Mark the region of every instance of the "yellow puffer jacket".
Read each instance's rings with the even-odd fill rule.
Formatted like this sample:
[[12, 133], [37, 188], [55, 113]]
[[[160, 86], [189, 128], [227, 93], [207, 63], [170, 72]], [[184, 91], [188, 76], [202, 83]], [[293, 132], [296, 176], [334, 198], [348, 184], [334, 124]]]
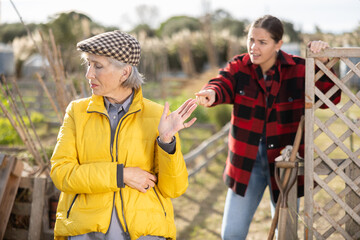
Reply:
[[[177, 134], [176, 149], [175, 154], [168, 154], [159, 147], [156, 141], [158, 134], [157, 128], [164, 108], [160, 105], [143, 98], [141, 89], [135, 92], [133, 101], [128, 112], [119, 122], [114, 139], [113, 150], [110, 146], [111, 132], [109, 118], [103, 102], [103, 97], [94, 95], [90, 98], [77, 100], [70, 103], [67, 109], [63, 124], [60, 130], [57, 143], [51, 161], [51, 177], [55, 185], [61, 192], [56, 217], [56, 222], [54, 231], [55, 239], [64, 239], [68, 236], [83, 234], [90, 232], [99, 232], [106, 233], [109, 227], [113, 207], [115, 206], [121, 223], [124, 230], [129, 232], [131, 239], [136, 239], [144, 235], [163, 236], [167, 238], [176, 239], [176, 233], [172, 203], [170, 198], [176, 198], [185, 192], [188, 185], [188, 175], [185, 163], [181, 152], [180, 140]], [[117, 163], [123, 164], [127, 167], [137, 167], [157, 175], [158, 179], [156, 186], [145, 193], [140, 192], [127, 186], [121, 189], [117, 187]]]

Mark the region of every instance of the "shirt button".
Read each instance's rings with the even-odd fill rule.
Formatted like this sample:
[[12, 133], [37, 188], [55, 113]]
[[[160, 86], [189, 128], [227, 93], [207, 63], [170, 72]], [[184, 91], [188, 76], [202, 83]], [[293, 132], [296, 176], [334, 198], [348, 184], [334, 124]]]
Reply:
[[273, 144], [269, 144], [268, 147], [269, 148], [273, 148], [275, 146]]
[[293, 102], [293, 98], [291, 97], [289, 97], [288, 100], [288, 102]]
[[116, 116], [114, 114], [113, 119], [116, 119]]
[[239, 93], [241, 95], [245, 95], [245, 92], [242, 90], [240, 90]]

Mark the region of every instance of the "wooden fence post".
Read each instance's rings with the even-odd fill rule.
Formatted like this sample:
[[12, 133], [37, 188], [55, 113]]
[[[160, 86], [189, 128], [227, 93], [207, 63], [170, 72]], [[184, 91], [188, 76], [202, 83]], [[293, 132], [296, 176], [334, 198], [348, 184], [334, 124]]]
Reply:
[[[304, 239], [309, 240], [313, 240], [313, 228], [312, 230], [313, 222], [313, 209], [312, 205], [313, 197], [314, 179], [312, 174], [314, 170], [314, 165], [313, 160], [314, 158], [313, 131], [305, 131], [304, 135], [305, 147], [305, 159], [306, 163], [304, 166], [305, 178], [304, 183], [304, 187], [307, 191], [304, 191], [304, 198], [305, 202], [304, 207], [304, 218], [305, 222], [304, 233]], [[306, 58], [306, 79], [312, 79], [305, 82], [305, 129], [312, 129], [314, 125], [314, 104], [313, 106], [314, 98], [314, 80], [313, 82], [315, 71], [315, 64], [313, 58]]]
[[43, 211], [45, 202], [45, 198], [46, 178], [35, 178], [34, 181], [34, 187], [32, 197], [32, 199], [30, 221], [28, 240], [39, 240], [41, 239], [42, 231], [42, 225]]
[[[355, 210], [356, 206], [360, 206], [360, 198], [355, 193], [351, 191], [350, 193], [346, 195], [345, 199], [347, 204], [352, 208]], [[355, 163], [351, 163], [347, 168], [345, 172], [346, 172], [346, 174], [351, 180], [355, 181], [356, 178], [360, 176], [360, 168], [357, 167]], [[358, 229], [360, 229], [360, 225], [356, 223], [352, 218], [351, 220], [350, 220], [346, 223], [345, 228], [346, 232], [347, 232], [352, 236], [357, 233]], [[357, 214], [360, 215], [360, 211], [358, 210]]]
[[297, 194], [297, 180], [296, 180], [288, 195], [288, 213], [286, 229], [287, 229], [285, 236], [287, 240], [296, 240], [298, 239], [297, 232], [297, 225], [298, 223], [297, 218], [298, 220], [297, 211], [298, 207], [297, 205], [298, 201]]
[[4, 237], [8, 220], [10, 216], [13, 205], [19, 185], [21, 177], [21, 173], [23, 168], [23, 163], [19, 160], [14, 157], [7, 156], [9, 155], [0, 154], [0, 240]]

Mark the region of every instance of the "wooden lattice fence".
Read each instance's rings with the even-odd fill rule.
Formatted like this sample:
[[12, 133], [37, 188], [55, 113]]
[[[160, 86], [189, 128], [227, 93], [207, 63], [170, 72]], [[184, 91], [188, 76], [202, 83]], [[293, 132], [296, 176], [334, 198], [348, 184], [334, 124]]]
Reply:
[[[354, 147], [353, 141], [360, 139], [360, 92], [360, 86], [354, 89], [350, 88], [349, 80], [355, 77], [360, 78], [360, 62], [354, 64], [349, 58], [360, 58], [360, 48], [331, 48], [316, 54], [308, 52], [306, 60], [305, 122], [305, 204], [304, 208], [305, 230], [305, 239], [313, 239], [314, 235], [318, 239], [360, 239], [360, 147]], [[315, 86], [315, 82], [325, 74], [336, 84], [325, 95]], [[341, 62], [345, 63], [349, 69], [345, 76], [339, 77], [329, 70]], [[334, 105], [330, 100], [331, 96], [341, 89], [342, 99], [341, 104]], [[325, 111], [331, 111], [328, 118], [318, 113], [319, 109], [324, 103], [330, 108]], [[332, 59], [325, 65], [315, 58], [326, 57]], [[327, 169], [326, 173], [318, 171], [320, 164]], [[321, 70], [316, 72], [316, 67]], [[343, 127], [339, 128], [339, 122]]]

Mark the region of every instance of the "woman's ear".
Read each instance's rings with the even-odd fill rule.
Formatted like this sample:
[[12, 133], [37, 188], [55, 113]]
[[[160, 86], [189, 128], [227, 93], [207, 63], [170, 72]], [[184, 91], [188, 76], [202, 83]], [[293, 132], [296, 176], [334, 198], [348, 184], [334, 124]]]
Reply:
[[121, 76], [120, 81], [123, 82], [127, 80], [130, 75], [132, 70], [132, 66], [128, 65], [124, 67], [121, 71]]
[[279, 51], [283, 43], [283, 40], [279, 40], [276, 44], [276, 52], [280, 52]]

